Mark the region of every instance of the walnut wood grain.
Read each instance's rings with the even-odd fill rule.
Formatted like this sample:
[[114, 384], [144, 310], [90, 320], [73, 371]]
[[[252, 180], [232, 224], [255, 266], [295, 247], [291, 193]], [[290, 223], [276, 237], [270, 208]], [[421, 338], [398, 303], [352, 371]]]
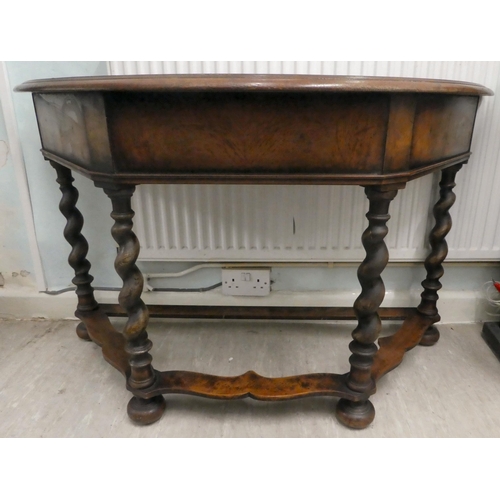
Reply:
[[234, 184], [287, 185], [375, 185], [384, 186], [398, 183], [405, 184], [410, 181], [447, 167], [451, 165], [466, 163], [471, 155], [469, 152], [441, 161], [420, 168], [392, 174], [319, 174], [311, 175], [307, 173], [280, 175], [260, 173], [256, 174], [234, 174], [230, 172], [223, 174], [203, 173], [193, 172], [185, 174], [179, 173], [175, 174], [169, 173], [133, 173], [129, 174], [117, 173], [110, 174], [101, 172], [91, 171], [43, 148], [41, 151], [45, 159], [55, 161], [73, 170], [94, 181], [96, 185], [111, 184], [115, 182], [121, 185], [158, 184]]
[[368, 401], [367, 394], [375, 390], [375, 384], [371, 374], [371, 368], [377, 349], [375, 343], [381, 330], [381, 322], [378, 309], [384, 298], [385, 288], [381, 275], [389, 260], [389, 252], [383, 240], [389, 231], [386, 224], [390, 217], [388, 212], [390, 203], [397, 194], [397, 189], [383, 190], [377, 187], [366, 187], [365, 192], [370, 202], [368, 214], [366, 214], [369, 224], [362, 236], [362, 244], [366, 251], [366, 257], [359, 267], [358, 272], [358, 278], [362, 288], [361, 293], [354, 303], [354, 309], [359, 323], [352, 334], [354, 340], [348, 345], [352, 354], [349, 360], [351, 367], [346, 383], [350, 389], [365, 396], [361, 401], [354, 401], [350, 399], [340, 399], [336, 409], [336, 415], [340, 422], [350, 427], [361, 429], [367, 427], [373, 420], [375, 416], [375, 411], [372, 403]]
[[437, 321], [440, 319], [437, 308], [438, 292], [442, 287], [440, 280], [444, 273], [443, 263], [448, 253], [448, 246], [445, 238], [451, 229], [452, 225], [452, 221], [449, 211], [453, 205], [456, 199], [453, 189], [456, 186], [455, 179], [456, 174], [461, 167], [461, 164], [444, 170], [443, 169], [440, 184], [440, 197], [433, 210], [433, 214], [436, 222], [429, 235], [429, 239], [431, 250], [424, 263], [427, 274], [426, 278], [422, 283], [424, 290], [421, 295], [421, 301], [418, 307], [418, 311], [422, 314], [430, 317]]
[[33, 92], [44, 156], [48, 159], [78, 170], [96, 182], [130, 184], [165, 182], [174, 183], [331, 184], [385, 185], [398, 182], [404, 183], [434, 170], [467, 161], [479, 98], [490, 93], [488, 89], [473, 84], [432, 80], [278, 75], [171, 76], [75, 79], [37, 82], [20, 86], [19, 90]]
[[[37, 115], [41, 141], [45, 148], [55, 153], [61, 158], [73, 163], [77, 163], [83, 168], [93, 172], [113, 172], [113, 163], [109, 140], [103, 96], [97, 93], [73, 94], [35, 94], [33, 98]], [[51, 158], [60, 164], [64, 164], [55, 158]]]
[[359, 323], [352, 333], [353, 340], [349, 346], [350, 351], [354, 354], [350, 357], [351, 370], [347, 382], [348, 387], [359, 392], [365, 392], [374, 385], [371, 376], [371, 365], [377, 349], [375, 343], [381, 330], [381, 322], [378, 309], [384, 298], [385, 288], [381, 275], [389, 260], [389, 252], [383, 240], [389, 231], [386, 224], [390, 217], [388, 211], [390, 203], [397, 194], [397, 190], [383, 191], [377, 188], [370, 187], [365, 189], [366, 194], [370, 202], [369, 210], [366, 216], [369, 222], [368, 228], [364, 232], [362, 236], [362, 244], [366, 251], [366, 257], [359, 267], [358, 272], [358, 278], [362, 288], [361, 293], [354, 303], [354, 309]]
[[90, 311], [97, 308], [97, 303], [94, 297], [93, 289], [91, 285], [93, 278], [89, 273], [91, 267], [90, 263], [86, 258], [88, 251], [88, 243], [81, 232], [84, 222], [82, 214], [76, 207], [79, 195], [78, 191], [73, 185], [74, 180], [69, 169], [53, 162], [52, 165], [55, 169], [57, 173], [57, 182], [59, 183], [62, 194], [62, 198], [59, 205], [60, 210], [67, 220], [63, 233], [65, 238], [72, 247], [68, 260], [68, 262], [75, 272], [75, 276], [72, 280], [73, 284], [76, 285], [76, 294], [78, 298], [77, 312], [81, 312]]
[[116, 171], [120, 173], [142, 172], [179, 174], [194, 172], [216, 175], [231, 171], [235, 175], [292, 175], [307, 171], [310, 176], [334, 172], [338, 174], [382, 173], [379, 167], [383, 164], [390, 99], [389, 94], [347, 94], [275, 93], [271, 94], [225, 93], [117, 93], [105, 95], [110, 140]]
[[[123, 286], [119, 295], [119, 304], [127, 312], [128, 320], [123, 331], [126, 341], [124, 350], [128, 356], [128, 363], [130, 370], [127, 380], [127, 386], [136, 389], [141, 389], [151, 386], [155, 381], [155, 373], [152, 366], [152, 357], [149, 353], [153, 343], [148, 338], [146, 329], [149, 317], [147, 308], [141, 298], [144, 283], [142, 274], [135, 264], [139, 254], [140, 246], [136, 236], [132, 230], [134, 213], [131, 207], [131, 200], [135, 187], [113, 185], [104, 187], [104, 191], [112, 201], [113, 210], [111, 216], [115, 222], [111, 231], [113, 237], [119, 247], [115, 262], [115, 269], [123, 281]], [[133, 397], [127, 405], [127, 411], [130, 418], [137, 423], [144, 425], [156, 422], [162, 415], [166, 406], [164, 398], [160, 395], [149, 398]]]
[[470, 149], [475, 118], [479, 97], [451, 96], [432, 95], [421, 95], [417, 100], [413, 128], [410, 164], [411, 169], [416, 169], [442, 159], [454, 157]]
[[413, 131], [417, 101], [416, 94], [402, 94], [394, 95], [390, 102], [390, 111], [384, 157], [383, 169], [382, 170], [385, 175], [409, 170], [410, 166], [411, 149], [407, 146], [412, 143]]
[[75, 91], [82, 92], [105, 91], [139, 92], [148, 91], [154, 92], [167, 90], [172, 91], [204, 91], [225, 92], [230, 91], [273, 92], [292, 91], [315, 92], [372, 92], [445, 93], [465, 95], [494, 95], [490, 89], [474, 83], [444, 80], [412, 78], [344, 76], [310, 75], [148, 75], [59, 78], [34, 80], [26, 82], [16, 87], [14, 91], [31, 92], [62, 92]]
[[[353, 320], [357, 319], [353, 308], [343, 307], [299, 307], [293, 306], [287, 307], [271, 306], [267, 307], [257, 306], [215, 306], [181, 305], [149, 304], [148, 309], [150, 318], [177, 318], [220, 319], [289, 320]], [[391, 320], [403, 320], [415, 311], [415, 307], [402, 307], [386, 308], [382, 307], [378, 310], [380, 318]], [[100, 303], [101, 310], [111, 317], [127, 316], [126, 311], [117, 304]]]
[[[87, 241], [81, 232], [84, 221], [82, 214], [76, 207], [79, 195], [78, 191], [73, 185], [74, 180], [69, 169], [52, 161], [51, 164], [57, 172], [57, 181], [59, 185], [62, 196], [59, 206], [61, 212], [67, 221], [63, 234], [65, 238], [72, 248], [68, 260], [68, 262], [75, 272], [75, 277], [71, 280], [76, 287], [75, 292], [78, 298], [77, 309], [74, 314], [79, 317], [86, 312], [95, 310], [98, 306], [94, 296], [94, 292], [91, 284], [93, 280], [93, 276], [89, 274], [91, 264], [86, 258], [88, 251], [88, 245]], [[77, 326], [77, 335], [84, 340], [91, 340], [87, 330], [81, 324]]]
[[388, 337], [383, 337], [378, 340], [379, 348], [374, 358], [371, 368], [371, 376], [377, 382], [381, 377], [401, 364], [405, 353], [417, 345], [421, 340], [425, 332], [432, 323], [432, 319], [417, 312], [408, 317], [396, 334]]
[[129, 389], [135, 394], [143, 398], [148, 398], [164, 394], [187, 394], [216, 399], [240, 399], [248, 397], [253, 399], [265, 401], [277, 401], [295, 399], [313, 396], [331, 396], [351, 398], [358, 401], [363, 396], [349, 389], [345, 383], [346, 375], [321, 373], [272, 378], [264, 377], [252, 371], [235, 377], [226, 377], [210, 375], [186, 371], [169, 371], [165, 372], [158, 372], [155, 385], [149, 388], [141, 390]]
[[129, 383], [132, 387], [141, 388], [154, 384], [154, 373], [151, 364], [152, 357], [149, 353], [152, 344], [147, 335], [146, 329], [149, 317], [147, 308], [141, 298], [143, 287], [143, 279], [142, 274], [135, 263], [139, 254], [140, 246], [136, 236], [132, 230], [134, 213], [131, 207], [131, 198], [135, 188], [115, 186], [104, 188], [105, 193], [111, 198], [113, 209], [111, 216], [115, 222], [111, 231], [113, 237], [119, 247], [115, 262], [115, 269], [124, 283], [119, 295], [119, 304], [127, 312], [128, 320], [124, 328], [123, 334], [127, 341], [125, 349], [130, 356], [129, 361], [131, 369]]
[[[452, 225], [452, 220], [449, 211], [453, 205], [456, 199], [453, 189], [456, 185], [455, 178], [462, 165], [457, 165], [443, 170], [440, 183], [440, 197], [433, 210], [433, 214], [436, 222], [429, 236], [431, 251], [426, 259], [424, 264], [427, 272], [426, 278], [422, 283], [424, 290], [421, 295], [421, 301], [417, 308], [419, 313], [432, 319], [432, 323], [437, 323], [440, 319], [437, 307], [437, 302], [439, 297], [438, 292], [442, 287], [440, 280], [444, 273], [443, 263], [448, 253], [448, 246], [445, 238], [451, 229]], [[421, 340], [422, 345], [430, 346], [435, 344], [439, 338], [439, 331], [434, 327], [430, 326], [428, 331]]]
[[121, 373], [128, 379], [130, 375], [129, 354], [125, 351], [126, 341], [124, 336], [116, 330], [109, 320], [106, 314], [99, 308], [93, 311], [80, 313], [79, 316], [85, 326], [89, 336], [92, 341], [102, 348], [102, 354], [105, 360]]
[[[252, 397], [248, 392], [252, 392], [268, 399], [286, 399], [285, 387], [294, 387], [293, 398], [318, 395], [340, 396], [355, 401], [363, 397], [360, 393], [350, 390], [345, 384], [346, 375], [324, 374], [309, 374], [275, 379], [245, 374], [247, 378], [237, 377], [223, 377], [183, 371], [171, 371], [167, 372], [156, 372], [156, 382], [147, 389], [130, 389], [134, 394], [151, 397], [161, 394], [174, 393], [201, 395], [221, 399], [235, 399], [243, 397]], [[400, 364], [406, 352], [417, 345], [432, 320], [413, 310], [395, 335], [378, 339], [380, 347], [374, 358], [370, 373], [376, 381]], [[100, 309], [81, 314], [92, 340], [101, 347], [104, 359], [119, 371], [126, 377], [130, 375], [129, 355], [125, 350], [125, 337], [112, 326], [106, 314]], [[237, 379], [238, 383], [231, 389], [232, 381]], [[250, 391], [243, 391], [244, 387], [255, 387]], [[304, 384], [308, 385], [307, 392]], [[265, 394], [263, 388], [267, 387]]]

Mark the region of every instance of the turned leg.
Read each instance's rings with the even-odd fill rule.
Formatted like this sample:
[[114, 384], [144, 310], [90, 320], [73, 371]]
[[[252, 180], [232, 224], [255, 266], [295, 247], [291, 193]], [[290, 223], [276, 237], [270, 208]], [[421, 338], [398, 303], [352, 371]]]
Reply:
[[[132, 230], [134, 213], [131, 207], [131, 200], [135, 186], [107, 186], [104, 190], [111, 200], [113, 209], [111, 216], [115, 222], [111, 232], [114, 239], [119, 246], [118, 253], [115, 262], [115, 268], [124, 283], [119, 296], [119, 304], [127, 313], [128, 319], [123, 332], [126, 342], [125, 350], [129, 356], [130, 374], [127, 383], [131, 389], [142, 389], [150, 387], [155, 381], [155, 373], [151, 364], [152, 358], [149, 352], [152, 346], [146, 331], [149, 315], [147, 307], [140, 298], [143, 288], [143, 275], [135, 264], [139, 254], [140, 246], [137, 238]], [[160, 395], [149, 399], [133, 397], [129, 403], [127, 409], [129, 417], [134, 421], [141, 424], [149, 424], [158, 420], [163, 414], [165, 407], [165, 399]]]
[[[76, 292], [78, 299], [78, 303], [75, 315], [81, 319], [81, 313], [85, 313], [97, 309], [98, 305], [94, 297], [93, 289], [91, 285], [93, 278], [89, 273], [90, 267], [90, 263], [86, 258], [88, 251], [88, 244], [85, 238], [81, 233], [84, 220], [82, 215], [76, 207], [79, 195], [78, 191], [73, 185], [74, 180], [69, 169], [52, 161], [50, 163], [55, 169], [57, 173], [57, 182], [59, 183], [62, 194], [62, 198], [59, 205], [60, 210], [67, 220], [67, 223], [64, 229], [64, 236], [72, 248], [68, 261], [70, 265], [75, 271], [75, 276], [72, 281], [76, 286]], [[76, 332], [79, 337], [84, 340], [91, 340], [84, 323], [82, 322], [77, 325]]]
[[[369, 212], [365, 215], [370, 223], [362, 236], [362, 242], [366, 252], [366, 257], [359, 267], [358, 272], [358, 278], [362, 288], [362, 292], [353, 304], [358, 323], [352, 334], [353, 340], [348, 347], [352, 353], [349, 360], [351, 367], [346, 383], [351, 390], [364, 394], [372, 392], [374, 388], [375, 383], [371, 376], [371, 368], [374, 356], [377, 351], [376, 341], [381, 329], [381, 321], [377, 310], [384, 299], [385, 289], [381, 274], [388, 262], [389, 255], [384, 239], [388, 231], [386, 224], [390, 217], [388, 213], [390, 203], [397, 194], [397, 189], [386, 189], [379, 187], [366, 187], [365, 192], [370, 202]], [[336, 413], [339, 420], [350, 428], [361, 429], [366, 427], [374, 420], [375, 412], [373, 405], [367, 398], [357, 403], [346, 399], [340, 399], [338, 403]]]
[[[421, 295], [421, 301], [417, 309], [420, 314], [430, 317], [434, 322], [438, 322], [440, 318], [437, 307], [438, 293], [442, 286], [440, 280], [444, 273], [442, 264], [448, 253], [448, 248], [445, 238], [451, 229], [452, 223], [451, 217], [448, 210], [453, 206], [456, 197], [452, 190], [455, 186], [455, 177], [462, 165], [456, 165], [443, 170], [440, 184], [440, 196], [439, 201], [435, 204], [433, 212], [436, 223], [431, 232], [429, 238], [431, 249], [430, 253], [425, 261], [425, 266], [427, 273], [426, 279], [422, 283], [424, 290]], [[431, 326], [424, 334], [419, 345], [432, 346], [439, 340], [439, 332], [435, 326]]]

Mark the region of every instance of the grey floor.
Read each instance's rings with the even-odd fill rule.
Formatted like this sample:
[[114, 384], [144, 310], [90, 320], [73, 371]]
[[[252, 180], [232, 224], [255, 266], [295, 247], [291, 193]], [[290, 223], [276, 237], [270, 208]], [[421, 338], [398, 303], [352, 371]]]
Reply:
[[[97, 345], [79, 340], [74, 333], [75, 321], [0, 321], [0, 437], [357, 437], [500, 437], [500, 363], [480, 336], [481, 325], [441, 325], [441, 341], [432, 348], [417, 347], [406, 356], [402, 365], [379, 382], [377, 392], [371, 399], [376, 409], [376, 419], [366, 430], [354, 431], [343, 427], [334, 417], [336, 399], [323, 397], [275, 403], [244, 400], [224, 402], [179, 395], [167, 396], [167, 410], [160, 421], [148, 427], [137, 426], [128, 419], [125, 409], [129, 399], [122, 376], [104, 361]], [[157, 321], [150, 322], [149, 334], [154, 344], [153, 351], [154, 367], [160, 370], [175, 369], [191, 370], [222, 375], [238, 375], [250, 369], [267, 376], [280, 376], [311, 372], [344, 372], [348, 370], [348, 346], [352, 326], [344, 324], [249, 321]]]

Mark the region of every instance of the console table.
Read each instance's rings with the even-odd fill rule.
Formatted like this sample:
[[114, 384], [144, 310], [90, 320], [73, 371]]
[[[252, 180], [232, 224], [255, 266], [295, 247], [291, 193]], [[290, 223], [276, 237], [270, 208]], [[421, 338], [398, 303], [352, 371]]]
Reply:
[[[480, 97], [494, 94], [483, 86], [462, 82], [400, 78], [270, 75], [190, 75], [69, 78], [28, 81], [15, 90], [32, 92], [44, 156], [55, 169], [62, 194], [60, 209], [67, 220], [64, 234], [72, 249], [68, 260], [75, 273], [79, 337], [101, 345], [104, 358], [125, 376], [127, 388], [133, 395], [127, 413], [134, 422], [147, 425], [159, 419], [165, 410], [164, 394], [179, 393], [222, 399], [252, 398], [271, 401], [319, 395], [339, 397], [336, 412], [339, 421], [352, 428], [364, 428], [372, 422], [376, 411], [368, 398], [375, 392], [377, 380], [400, 364], [406, 351], [418, 345], [433, 345], [440, 335], [434, 325], [440, 318], [436, 306], [447, 248], [445, 238], [451, 227], [449, 211], [454, 202], [455, 174], [469, 158], [474, 123]], [[352, 307], [358, 323], [352, 334], [350, 372], [343, 374], [319, 373], [268, 379], [251, 371], [236, 377], [222, 377], [185, 371], [158, 371], [153, 368], [147, 329], [149, 310], [141, 299], [143, 278], [136, 264], [140, 246], [133, 230], [131, 200], [136, 185], [145, 183], [345, 184], [362, 186], [369, 200], [368, 225], [361, 238], [367, 255], [357, 271], [362, 291]], [[385, 295], [381, 274], [389, 260], [385, 240], [390, 203], [407, 182], [441, 169], [440, 196], [434, 208], [435, 225], [430, 234], [430, 252], [425, 263], [427, 273], [419, 306], [405, 311], [406, 318], [397, 334], [377, 340], [382, 327], [379, 308]], [[123, 281], [118, 303], [129, 319], [121, 333], [111, 323], [106, 312], [117, 313], [116, 307], [98, 304], [93, 293], [87, 242], [82, 234], [83, 217], [76, 207], [78, 192], [73, 185], [72, 170], [89, 178], [111, 199], [112, 235], [119, 247], [114, 267]], [[341, 308], [329, 308], [330, 317], [346, 318], [346, 311]]]

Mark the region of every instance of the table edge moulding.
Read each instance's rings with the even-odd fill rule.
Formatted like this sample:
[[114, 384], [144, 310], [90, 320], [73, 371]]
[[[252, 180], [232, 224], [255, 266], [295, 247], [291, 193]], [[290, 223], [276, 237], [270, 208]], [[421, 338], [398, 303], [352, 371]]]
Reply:
[[[71, 246], [69, 265], [74, 269], [77, 300], [78, 336], [101, 346], [104, 358], [124, 375], [131, 398], [127, 413], [135, 423], [150, 424], [161, 418], [166, 406], [164, 395], [178, 393], [221, 399], [250, 398], [275, 401], [319, 395], [339, 397], [336, 414], [341, 423], [355, 429], [366, 428], [376, 415], [369, 397], [375, 392], [377, 380], [400, 364], [406, 352], [418, 345], [435, 345], [440, 335], [434, 324], [440, 320], [437, 304], [447, 247], [445, 237], [451, 228], [450, 207], [454, 204], [455, 175], [468, 160], [475, 119], [481, 97], [494, 95], [490, 89], [472, 83], [411, 78], [293, 75], [149, 75], [45, 79], [25, 82], [14, 90], [32, 93], [44, 157], [54, 167], [62, 195], [59, 207], [67, 222], [63, 234]], [[143, 277], [136, 263], [141, 245], [133, 231], [132, 196], [137, 185], [146, 183], [249, 184], [321, 184], [360, 185], [369, 199], [368, 226], [361, 238], [367, 255], [357, 271], [362, 290], [352, 308], [216, 307], [155, 305], [149, 309], [142, 300]], [[232, 378], [185, 371], [159, 371], [153, 368], [147, 325], [150, 316], [167, 317], [296, 319], [357, 319], [358, 323], [352, 334], [350, 368], [345, 374], [316, 373], [268, 379], [251, 371]], [[390, 257], [385, 242], [390, 203], [408, 181], [441, 170], [440, 195], [434, 207], [435, 224], [429, 235], [430, 251], [424, 265], [427, 272], [420, 303], [416, 308], [381, 308], [385, 290], [381, 275]], [[88, 177], [110, 198], [114, 223], [110, 231], [119, 248], [114, 266], [123, 282], [118, 305], [97, 303], [93, 292], [87, 241], [82, 234], [83, 218], [76, 206], [78, 198], [72, 171]], [[391, 336], [378, 338], [382, 327], [381, 318], [405, 319], [399, 331]], [[128, 317], [122, 332], [117, 331], [108, 318], [121, 315]]]

